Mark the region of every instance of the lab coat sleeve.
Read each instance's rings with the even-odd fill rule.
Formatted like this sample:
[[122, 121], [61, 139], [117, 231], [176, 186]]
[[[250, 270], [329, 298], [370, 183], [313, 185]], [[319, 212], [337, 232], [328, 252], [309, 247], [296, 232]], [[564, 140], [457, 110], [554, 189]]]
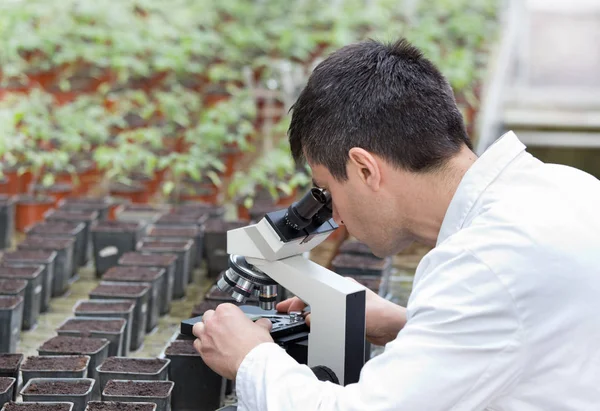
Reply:
[[344, 387], [327, 382], [318, 381], [307, 366], [298, 364], [274, 343], [265, 343], [252, 350], [242, 362], [236, 378], [236, 390], [238, 397], [238, 411], [266, 410], [271, 411], [295, 410], [362, 411], [366, 410], [435, 411], [481, 411], [495, 399], [511, 388], [518, 380], [523, 362], [522, 329], [514, 302], [501, 280], [483, 263], [470, 252], [464, 251], [433, 253], [422, 263], [425, 268], [417, 273], [414, 289], [408, 305], [408, 322], [395, 340], [386, 345], [385, 352], [365, 363], [359, 382]]

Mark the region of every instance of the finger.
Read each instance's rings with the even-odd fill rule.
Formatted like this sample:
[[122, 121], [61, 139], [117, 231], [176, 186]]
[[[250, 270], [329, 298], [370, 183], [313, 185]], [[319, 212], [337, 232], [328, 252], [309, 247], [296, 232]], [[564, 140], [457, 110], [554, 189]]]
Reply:
[[276, 310], [279, 312], [287, 313], [290, 306], [295, 300], [299, 300], [299, 298], [297, 297], [293, 297], [285, 300], [281, 302], [276, 305]]
[[196, 339], [193, 343], [193, 346], [198, 353], [202, 352], [201, 351], [201, 343], [200, 339]]
[[200, 338], [203, 333], [204, 333], [205, 324], [202, 322], [198, 322], [193, 326], [192, 330], [192, 334], [197, 337]]
[[208, 310], [203, 314], [202, 318], [202, 322], [205, 323], [210, 320], [210, 319], [215, 313], [215, 311], [213, 310]]
[[306, 325], [310, 327], [311, 319], [311, 317], [309, 313], [305, 318], [305, 323], [308, 324]]
[[268, 331], [270, 332], [272, 328], [272, 324], [270, 320], [266, 318], [262, 318], [258, 320], [254, 323], [264, 328]]

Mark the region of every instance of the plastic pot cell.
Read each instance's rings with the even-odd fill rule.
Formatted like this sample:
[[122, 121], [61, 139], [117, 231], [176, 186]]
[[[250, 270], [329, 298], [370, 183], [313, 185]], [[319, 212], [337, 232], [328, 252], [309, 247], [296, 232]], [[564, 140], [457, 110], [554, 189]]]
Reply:
[[86, 317], [91, 318], [95, 317], [104, 318], [120, 318], [126, 320], [124, 336], [121, 348], [121, 355], [128, 356], [131, 343], [131, 334], [135, 301], [131, 300], [79, 300], [76, 304], [73, 310], [76, 317]]
[[124, 380], [110, 380], [107, 384], [102, 393], [102, 401], [133, 402], [151, 402], [157, 405], [156, 411], [170, 411], [171, 395], [174, 384], [172, 381], [146, 381]]
[[21, 391], [21, 394], [25, 402], [57, 402], [68, 401], [73, 403], [73, 411], [84, 411], [87, 403], [92, 397], [92, 391], [95, 383], [95, 379], [85, 378], [59, 379], [48, 378], [30, 379]]
[[30, 380], [34, 378], [86, 378], [90, 361], [90, 357], [86, 355], [72, 355], [68, 356], [36, 356], [28, 357], [22, 364], [21, 369], [24, 386]]
[[23, 321], [22, 328], [28, 330], [37, 324], [40, 311], [43, 283], [43, 273], [46, 268], [42, 265], [23, 266], [0, 266], [0, 279], [19, 279], [27, 282], [24, 296]]
[[227, 231], [245, 226], [249, 223], [242, 221], [226, 221], [216, 218], [210, 218], [205, 224], [204, 247], [204, 251], [207, 267], [208, 277], [215, 278], [223, 271], [228, 269], [227, 238]]
[[69, 280], [74, 270], [74, 254], [75, 238], [55, 238], [32, 235], [26, 237], [23, 242], [19, 243], [17, 247], [18, 250], [37, 250], [54, 251], [57, 253], [55, 261], [51, 297], [63, 295], [69, 289]]
[[90, 229], [93, 223], [99, 219], [99, 214], [97, 210], [74, 209], [71, 210], [57, 209], [49, 211], [46, 215], [46, 221], [52, 222], [55, 221], [61, 221], [75, 223], [83, 223], [84, 225], [83, 235], [84, 243], [83, 247], [85, 251], [83, 255], [83, 260], [78, 262], [81, 265], [85, 265], [90, 260], [92, 247], [91, 244], [91, 236]]
[[130, 380], [153, 381], [166, 381], [168, 378], [168, 372], [170, 361], [169, 359], [149, 358], [137, 358], [115, 357], [110, 357], [96, 369], [100, 378], [100, 384], [101, 392], [103, 392], [106, 385], [110, 380]]
[[90, 357], [88, 368], [87, 377], [97, 379], [96, 367], [100, 364], [107, 358], [108, 354], [109, 341], [107, 339], [99, 338], [73, 337], [65, 336], [57, 336], [45, 341], [38, 349], [39, 356], [60, 355], [86, 355]]
[[116, 217], [118, 221], [141, 222], [148, 224], [150, 224], [157, 220], [160, 216], [170, 211], [170, 206], [159, 206], [144, 204], [138, 204], [135, 203], [126, 205], [116, 212]]
[[151, 286], [149, 293], [146, 328], [146, 332], [150, 332], [157, 326], [159, 313], [160, 304], [159, 297], [160, 293], [165, 292], [160, 288], [164, 281], [165, 270], [161, 268], [149, 267], [121, 266], [117, 266], [108, 270], [102, 277], [103, 281], [122, 282], [128, 282], [146, 284]]
[[172, 395], [172, 411], [213, 411], [220, 406], [224, 393], [225, 380], [206, 365], [193, 346], [193, 340], [176, 340], [171, 343], [164, 353], [171, 362], [169, 369], [169, 380], [175, 383]]
[[185, 295], [185, 289], [188, 283], [188, 279], [190, 274], [190, 251], [193, 244], [193, 240], [186, 240], [180, 241], [172, 240], [148, 241], [144, 240], [138, 244], [137, 251], [158, 254], [176, 254], [178, 257], [176, 263], [172, 297], [175, 299], [183, 298]]
[[25, 298], [25, 292], [27, 285], [27, 281], [19, 279], [0, 279], [0, 296], [20, 296]]
[[59, 204], [59, 210], [74, 211], [94, 211], [98, 213], [98, 220], [109, 220], [110, 209], [113, 203], [109, 198], [102, 198], [98, 199], [88, 198], [68, 198], [63, 200]]
[[85, 265], [86, 261], [85, 257], [86, 253], [86, 239], [84, 230], [85, 224], [80, 222], [54, 221], [38, 223], [26, 230], [27, 235], [32, 235], [55, 238], [71, 238], [75, 240], [72, 257], [73, 263], [72, 268], [75, 272], [78, 267]]
[[106, 402], [98, 401], [89, 402], [85, 411], [156, 411], [156, 403], [139, 403], [116, 402], [104, 401]]
[[23, 309], [23, 297], [19, 296], [0, 296], [0, 353], [14, 353], [20, 338], [20, 332], [22, 327]]
[[16, 384], [16, 379], [9, 377], [0, 377], [0, 407], [3, 407], [7, 403], [14, 400], [15, 396]]
[[145, 333], [147, 318], [147, 313], [149, 297], [151, 286], [147, 284], [118, 282], [108, 282], [102, 281], [95, 289], [91, 291], [89, 295], [92, 300], [103, 299], [107, 299], [111, 300], [116, 299], [135, 300], [135, 306], [132, 323], [131, 340], [130, 350], [135, 351], [143, 344]]
[[73, 402], [18, 402], [11, 402], [4, 405], [1, 411], [72, 411], [73, 407]]
[[91, 227], [92, 234], [93, 250], [94, 258], [96, 269], [96, 276], [99, 277], [110, 268], [117, 265], [118, 261], [123, 254], [127, 252], [134, 251], [137, 243], [145, 233], [145, 223], [113, 221], [100, 221]]
[[23, 354], [19, 353], [12, 353], [8, 354], [0, 354], [0, 377], [9, 377], [14, 378], [18, 380], [19, 373], [20, 369], [24, 356]]
[[10, 266], [37, 265], [44, 265], [41, 300], [40, 312], [46, 312], [49, 307], [54, 274], [54, 268], [56, 256], [56, 252], [43, 250], [16, 250], [18, 251], [6, 252], [3, 257], [3, 265]]
[[209, 218], [220, 218], [224, 216], [225, 210], [224, 206], [216, 205], [207, 203], [190, 201], [191, 202], [185, 202], [173, 207], [170, 214], [191, 214], [195, 215], [199, 217], [205, 215]]
[[[193, 226], [183, 227], [163, 225], [165, 226], [155, 226], [150, 227], [146, 236], [151, 239], [160, 239], [162, 238], [178, 240], [187, 240], [192, 239], [194, 242], [191, 252], [191, 261], [193, 261], [195, 267], [200, 267], [203, 259], [203, 250], [204, 226], [197, 227]], [[193, 276], [190, 276], [190, 283]]]
[[134, 252], [124, 253], [117, 263], [121, 266], [128, 266], [151, 267], [163, 268], [165, 271], [163, 278], [163, 283], [161, 287], [161, 293], [159, 293], [159, 313], [163, 315], [169, 312], [171, 305], [176, 264], [177, 260], [177, 254], [158, 254]]
[[59, 336], [89, 337], [94, 338], [103, 338], [110, 341], [108, 353], [108, 357], [121, 355], [121, 350], [125, 329], [126, 320], [117, 318], [111, 319], [103, 319], [91, 317], [73, 317], [68, 319], [61, 325], [56, 330]]
[[12, 238], [14, 234], [15, 208], [15, 203], [14, 198], [0, 194], [0, 249], [6, 249], [11, 247], [12, 242]]

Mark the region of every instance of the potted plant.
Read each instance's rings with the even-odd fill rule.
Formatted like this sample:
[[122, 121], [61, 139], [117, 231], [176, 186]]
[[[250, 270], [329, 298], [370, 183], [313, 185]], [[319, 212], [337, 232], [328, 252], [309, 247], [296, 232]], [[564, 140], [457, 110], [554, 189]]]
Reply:
[[173, 381], [151, 381], [111, 380], [106, 385], [102, 393], [102, 401], [133, 402], [152, 402], [157, 405], [156, 411], [170, 411], [171, 407], [171, 396], [174, 385]]
[[127, 380], [158, 381], [166, 381], [168, 378], [168, 372], [171, 362], [169, 359], [153, 358], [138, 358], [116, 357], [110, 357], [101, 364], [97, 370], [100, 376], [100, 382], [101, 392], [103, 392], [106, 385], [110, 380]]
[[57, 334], [60, 336], [88, 337], [106, 339], [110, 342], [108, 353], [108, 357], [121, 355], [121, 348], [125, 330], [126, 320], [114, 318], [110, 319], [103, 319], [92, 317], [72, 317], [65, 320], [56, 330]]
[[66, 356], [29, 356], [24, 362], [21, 367], [23, 378], [23, 384], [26, 385], [29, 380], [33, 378], [86, 378], [90, 357], [86, 355], [70, 355]]
[[[19, 378], [20, 367], [23, 360], [23, 354], [19, 353], [5, 354], [0, 354], [0, 377], [5, 378], [13, 378], [17, 382]], [[13, 392], [13, 396], [10, 400], [15, 401], [17, 397], [17, 391], [16, 386]]]

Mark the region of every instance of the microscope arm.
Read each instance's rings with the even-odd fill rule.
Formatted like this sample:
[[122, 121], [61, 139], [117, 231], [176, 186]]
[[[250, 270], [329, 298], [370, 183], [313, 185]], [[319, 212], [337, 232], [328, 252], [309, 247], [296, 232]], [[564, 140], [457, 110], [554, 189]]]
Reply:
[[285, 288], [291, 290], [311, 307], [311, 331], [309, 337], [308, 366], [324, 365], [333, 370], [343, 386], [358, 381], [361, 369], [364, 364], [365, 342], [365, 288], [361, 285], [347, 280], [333, 272], [299, 255], [273, 261], [254, 258], [247, 258], [248, 263], [252, 264]]

